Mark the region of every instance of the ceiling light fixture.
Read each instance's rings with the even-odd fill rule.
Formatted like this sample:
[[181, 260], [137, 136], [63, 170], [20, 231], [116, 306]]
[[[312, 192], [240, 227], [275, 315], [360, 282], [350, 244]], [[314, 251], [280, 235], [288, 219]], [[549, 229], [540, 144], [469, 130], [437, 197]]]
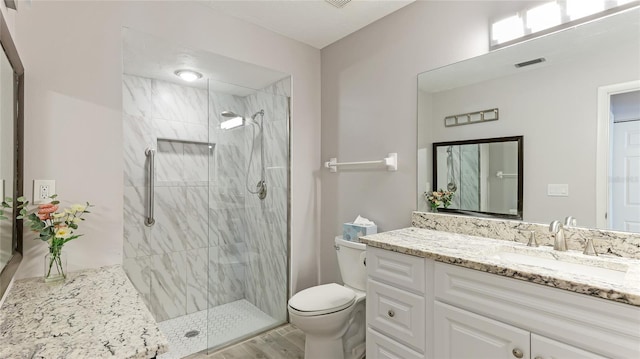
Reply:
[[204, 76], [200, 73], [192, 70], [182, 69], [174, 72], [175, 75], [179, 77], [183, 80], [188, 82], [192, 82], [203, 77]]

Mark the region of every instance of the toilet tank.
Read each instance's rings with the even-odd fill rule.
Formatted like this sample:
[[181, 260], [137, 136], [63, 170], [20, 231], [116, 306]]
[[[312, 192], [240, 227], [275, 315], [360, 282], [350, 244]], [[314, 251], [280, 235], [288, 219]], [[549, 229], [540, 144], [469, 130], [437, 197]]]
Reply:
[[366, 256], [366, 244], [343, 240], [341, 235], [335, 238], [335, 246], [340, 270], [344, 284], [359, 290], [366, 291], [366, 266], [365, 262]]

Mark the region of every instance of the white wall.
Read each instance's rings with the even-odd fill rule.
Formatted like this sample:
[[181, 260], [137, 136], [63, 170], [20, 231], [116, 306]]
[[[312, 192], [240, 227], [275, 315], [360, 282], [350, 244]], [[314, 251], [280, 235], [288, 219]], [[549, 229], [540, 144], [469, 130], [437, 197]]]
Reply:
[[322, 170], [322, 210], [320, 251], [321, 255], [321, 283], [340, 280], [332, 243], [334, 235], [341, 233], [341, 223], [351, 220], [361, 214], [377, 222], [379, 232], [409, 226], [411, 212], [416, 207], [416, 143], [417, 73], [442, 66], [487, 52], [489, 19], [494, 19], [531, 6], [532, 1], [418, 1], [323, 49], [322, 58], [322, 161], [334, 156], [341, 160], [358, 160], [382, 158], [387, 152], [398, 152], [399, 167], [397, 172], [373, 171], [355, 171], [332, 173]]
[[[317, 170], [320, 162], [320, 55], [318, 50], [258, 27], [214, 11], [200, 3], [181, 2], [59, 2], [35, 1], [29, 6], [22, 6], [14, 19], [19, 52], [25, 66], [25, 193], [31, 195], [33, 179], [56, 179], [58, 193], [66, 200], [74, 202], [87, 200], [97, 205], [81, 229], [86, 236], [67, 245], [70, 269], [122, 263], [123, 188], [122, 69], [121, 27], [125, 26], [192, 48], [201, 49], [291, 74], [293, 79], [292, 125], [292, 286], [294, 292], [317, 283], [318, 256], [313, 250], [319, 234], [319, 190]], [[19, 278], [41, 275], [42, 259], [46, 246], [26, 236], [25, 241], [25, 257], [18, 274]]]

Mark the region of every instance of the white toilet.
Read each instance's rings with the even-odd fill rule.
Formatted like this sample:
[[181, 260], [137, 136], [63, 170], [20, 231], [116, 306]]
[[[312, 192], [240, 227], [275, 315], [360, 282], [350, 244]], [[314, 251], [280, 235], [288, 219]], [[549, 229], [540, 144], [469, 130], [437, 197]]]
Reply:
[[291, 323], [305, 333], [305, 359], [359, 359], [364, 357], [365, 351], [366, 321], [365, 301], [366, 291], [366, 244], [342, 240], [342, 236], [337, 236], [335, 240], [335, 247], [341, 274], [345, 284], [341, 285], [334, 283], [316, 286], [301, 291], [293, 296], [288, 303], [288, 309]]

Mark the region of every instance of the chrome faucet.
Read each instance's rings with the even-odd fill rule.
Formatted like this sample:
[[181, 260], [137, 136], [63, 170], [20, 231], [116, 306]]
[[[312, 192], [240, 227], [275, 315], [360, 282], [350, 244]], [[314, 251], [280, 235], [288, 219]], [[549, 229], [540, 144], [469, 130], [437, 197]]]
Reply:
[[563, 251], [567, 251], [567, 247], [565, 239], [564, 230], [563, 225], [559, 221], [555, 220], [550, 223], [549, 229], [554, 235], [554, 250]]
[[567, 216], [565, 219], [564, 226], [567, 227], [573, 227], [577, 226], [577, 219], [572, 216]]

